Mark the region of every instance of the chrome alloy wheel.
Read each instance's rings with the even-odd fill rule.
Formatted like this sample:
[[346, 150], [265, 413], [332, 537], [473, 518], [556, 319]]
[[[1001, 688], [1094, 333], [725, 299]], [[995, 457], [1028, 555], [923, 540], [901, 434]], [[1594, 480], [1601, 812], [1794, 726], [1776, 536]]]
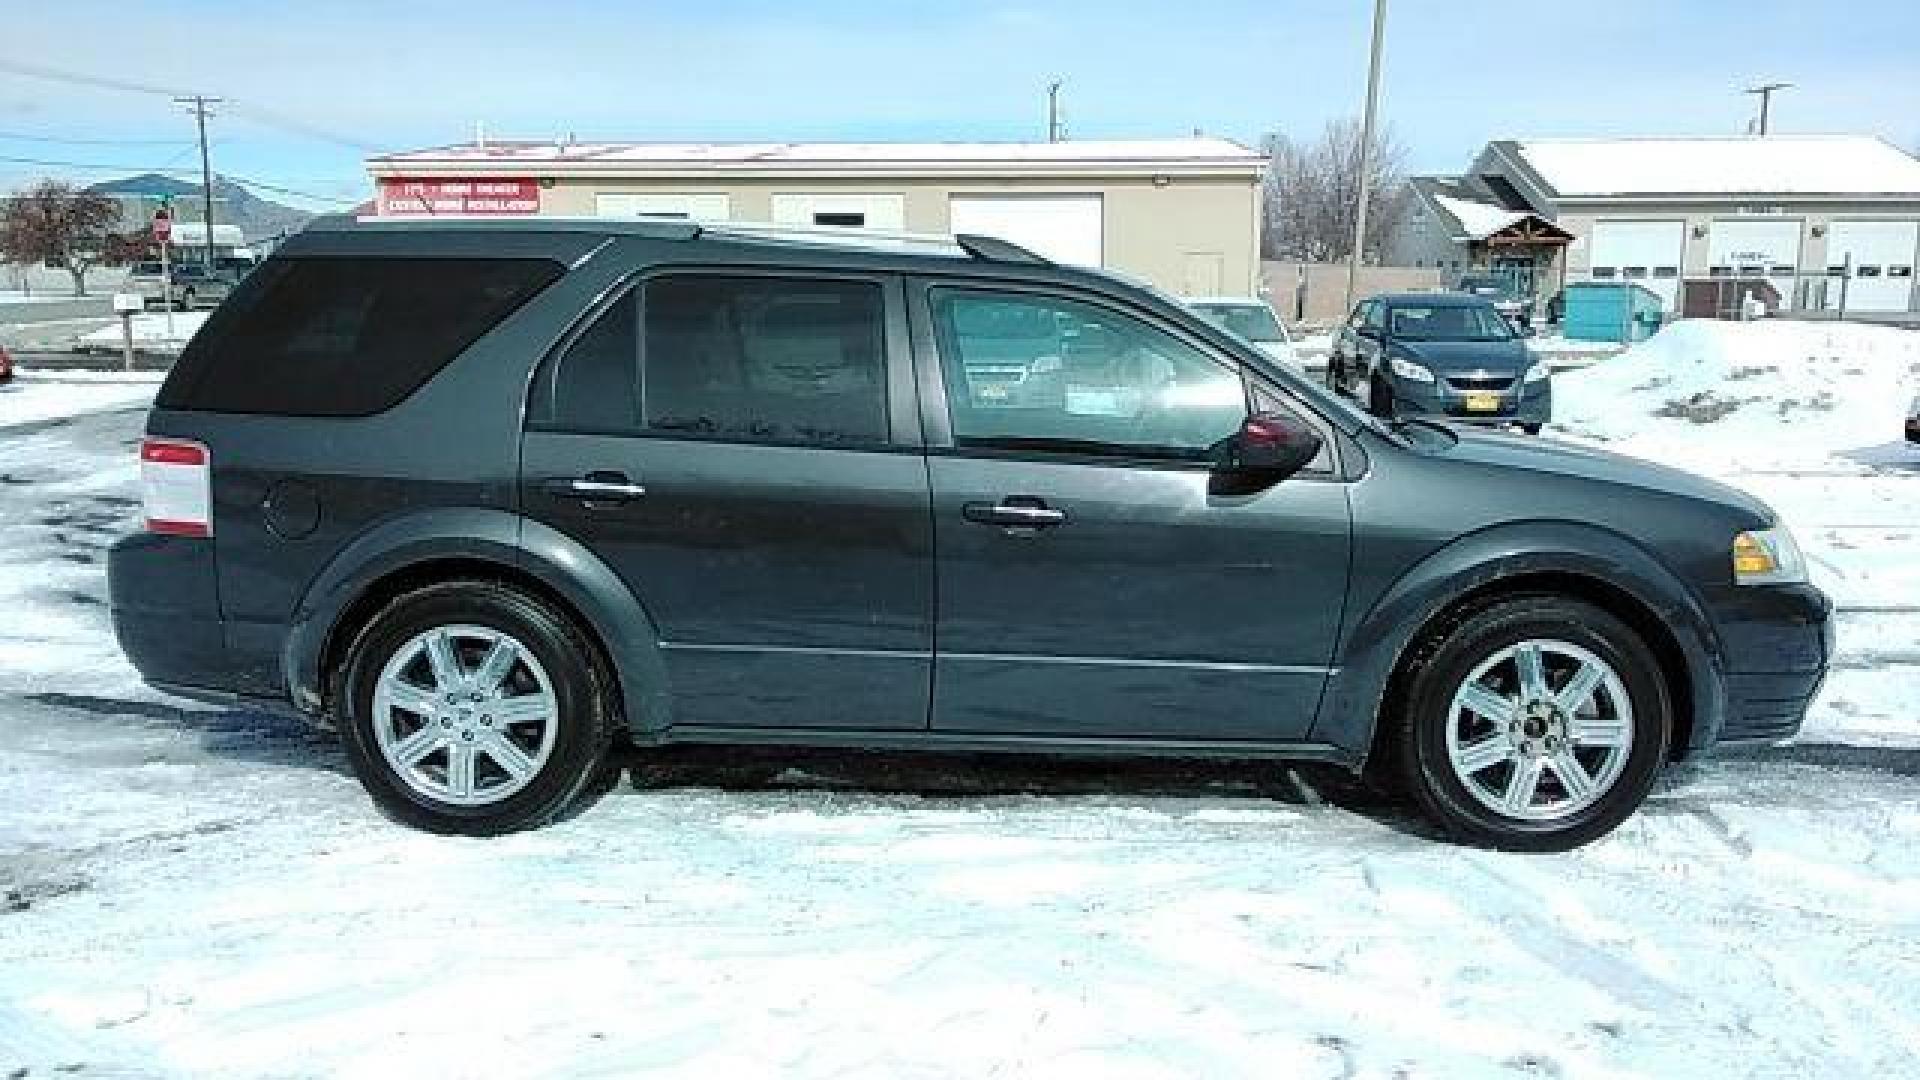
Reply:
[[381, 672], [374, 692], [372, 720], [377, 744], [388, 765], [412, 791], [438, 802], [468, 807], [495, 804], [522, 790], [539, 772], [554, 748], [559, 722], [557, 697], [546, 671], [523, 643], [499, 631], [476, 625], [446, 625], [419, 633], [394, 652]]
[[1452, 699], [1446, 730], [1447, 755], [1456, 777], [1479, 803], [1504, 817], [1536, 822], [1558, 821], [1577, 814], [1599, 800], [1620, 777], [1631, 754], [1634, 730], [1633, 707], [1617, 671], [1589, 650], [1563, 640], [1533, 639], [1512, 644], [1483, 661], [1463, 680]]

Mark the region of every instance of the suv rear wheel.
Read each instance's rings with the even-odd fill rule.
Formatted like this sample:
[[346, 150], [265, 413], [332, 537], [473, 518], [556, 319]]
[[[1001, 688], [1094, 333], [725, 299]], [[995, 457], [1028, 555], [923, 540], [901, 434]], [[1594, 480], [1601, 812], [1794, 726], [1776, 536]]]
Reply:
[[1671, 708], [1657, 662], [1635, 631], [1602, 609], [1570, 598], [1535, 596], [1500, 602], [1470, 616], [1446, 634], [1412, 669], [1396, 734], [1402, 777], [1420, 804], [1446, 831], [1469, 843], [1510, 850], [1553, 851], [1572, 849], [1604, 835], [1633, 813], [1645, 798], [1666, 756], [1672, 728]]
[[538, 600], [496, 583], [465, 581], [431, 586], [395, 599], [354, 640], [341, 676], [342, 734], [353, 768], [381, 810], [401, 822], [435, 832], [492, 835], [545, 825], [590, 802], [605, 790], [614, 724], [607, 679], [590, 644], [568, 618]]

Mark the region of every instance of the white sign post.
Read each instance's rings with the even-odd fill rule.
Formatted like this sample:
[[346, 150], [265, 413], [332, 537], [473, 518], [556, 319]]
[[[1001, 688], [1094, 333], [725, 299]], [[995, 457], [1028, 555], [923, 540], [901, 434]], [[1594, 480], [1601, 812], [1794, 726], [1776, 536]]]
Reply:
[[123, 332], [123, 350], [125, 371], [134, 371], [135, 362], [134, 341], [131, 322], [134, 313], [144, 310], [145, 297], [137, 293], [116, 293], [113, 297], [113, 310], [120, 316]]

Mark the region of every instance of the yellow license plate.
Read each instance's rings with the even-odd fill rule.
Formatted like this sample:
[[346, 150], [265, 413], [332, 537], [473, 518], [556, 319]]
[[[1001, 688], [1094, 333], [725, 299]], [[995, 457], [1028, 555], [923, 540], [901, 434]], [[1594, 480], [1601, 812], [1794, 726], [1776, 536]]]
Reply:
[[1470, 412], [1495, 412], [1499, 410], [1501, 403], [1501, 395], [1494, 393], [1472, 393], [1465, 396], [1464, 405], [1465, 409]]

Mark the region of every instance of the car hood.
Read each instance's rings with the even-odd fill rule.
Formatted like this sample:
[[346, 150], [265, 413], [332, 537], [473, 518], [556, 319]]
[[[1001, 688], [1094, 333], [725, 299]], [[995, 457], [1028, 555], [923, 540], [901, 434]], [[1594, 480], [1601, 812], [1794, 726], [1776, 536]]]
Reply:
[[1449, 427], [1457, 439], [1455, 446], [1440, 452], [1442, 456], [1459, 461], [1554, 474], [1619, 485], [1715, 503], [1752, 516], [1758, 528], [1772, 523], [1777, 517], [1766, 504], [1743, 491], [1686, 471], [1603, 450], [1531, 436], [1514, 435], [1460, 427]]
[[1282, 341], [1261, 341], [1253, 343], [1261, 352], [1273, 359], [1289, 365], [1298, 366], [1299, 362], [1294, 350], [1289, 343]]
[[1494, 373], [1519, 375], [1530, 363], [1525, 345], [1518, 338], [1502, 341], [1438, 341], [1394, 340], [1394, 349], [1436, 371], [1445, 374], [1456, 374], [1482, 370]]

